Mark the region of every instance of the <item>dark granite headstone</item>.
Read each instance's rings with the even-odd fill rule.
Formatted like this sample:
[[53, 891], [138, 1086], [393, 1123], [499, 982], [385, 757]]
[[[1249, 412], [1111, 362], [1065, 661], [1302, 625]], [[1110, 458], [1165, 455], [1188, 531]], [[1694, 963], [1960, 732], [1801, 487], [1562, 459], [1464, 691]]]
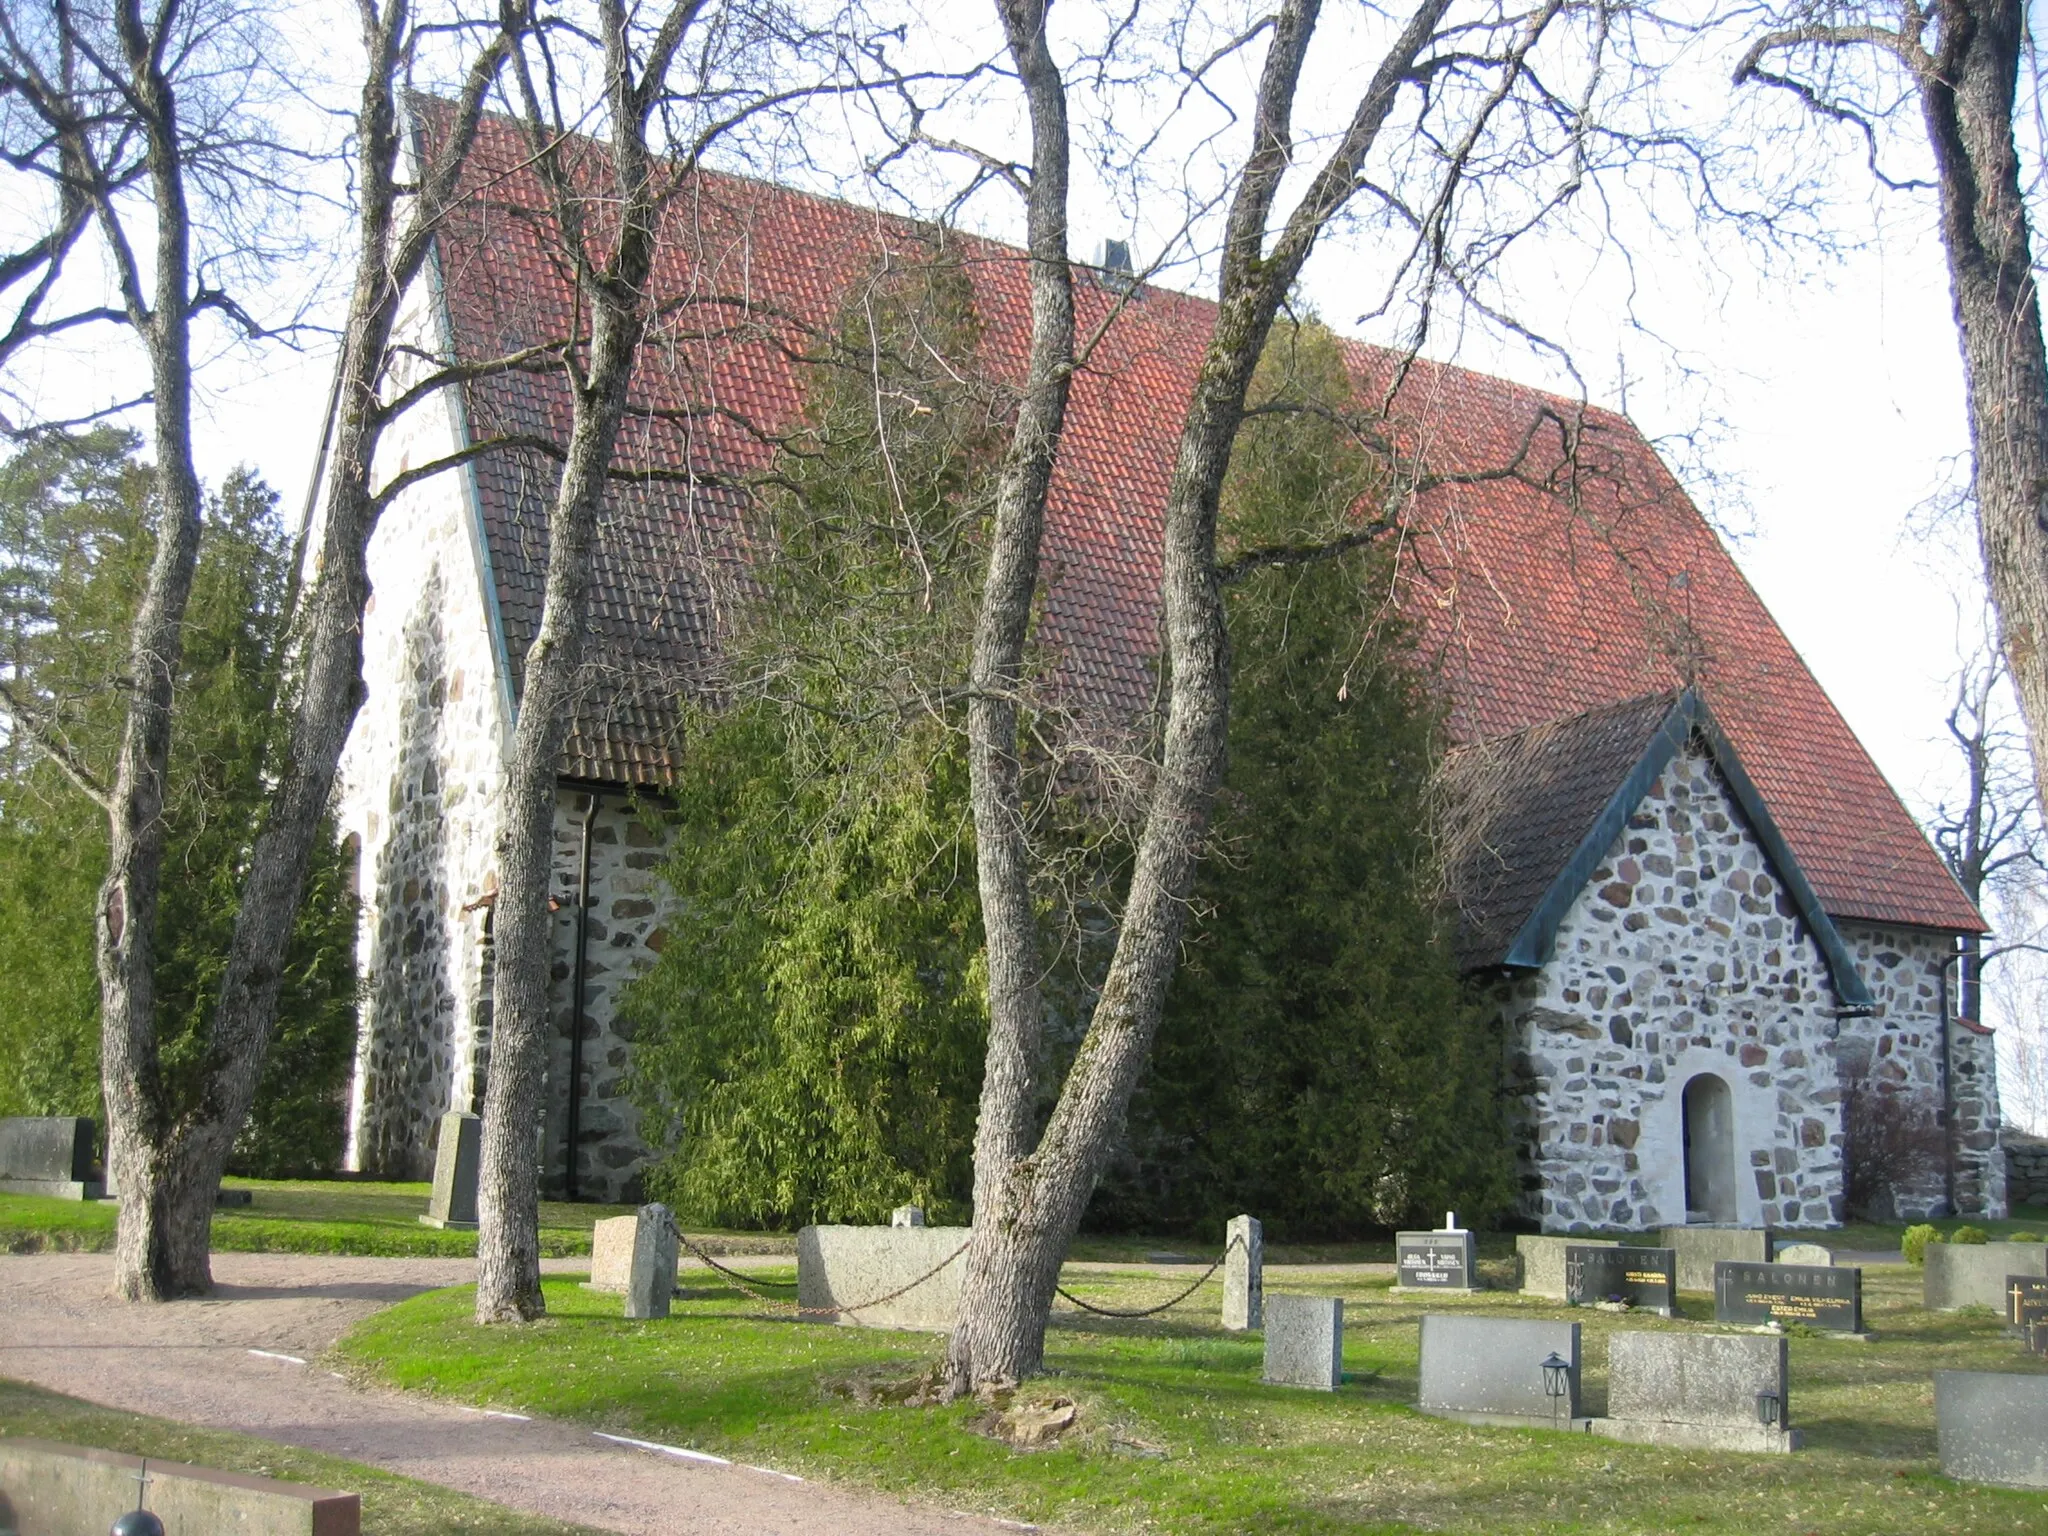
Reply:
[[1753, 1326], [1798, 1323], [1820, 1330], [1859, 1334], [1864, 1331], [1861, 1312], [1861, 1269], [1849, 1266], [1819, 1266], [1723, 1261], [1716, 1263], [1714, 1287], [1717, 1322]]
[[2007, 1276], [2005, 1295], [2008, 1326], [2025, 1336], [2033, 1325], [2048, 1322], [2048, 1279], [2024, 1275]]
[[1632, 1308], [1654, 1311], [1666, 1317], [1677, 1316], [1676, 1253], [1670, 1248], [1607, 1247], [1574, 1245], [1566, 1249], [1566, 1301], [1570, 1304], [1624, 1303]]
[[1443, 1291], [1470, 1291], [1476, 1289], [1476, 1238], [1471, 1231], [1398, 1231], [1396, 1243], [1396, 1285], [1401, 1288]]
[[92, 1175], [95, 1122], [84, 1117], [17, 1117], [0, 1119], [0, 1190], [11, 1193], [36, 1194], [72, 1199], [94, 1199], [102, 1192]]
[[2038, 1355], [2048, 1356], [2048, 1322], [2035, 1322], [2025, 1330], [2024, 1335], [2029, 1351]]

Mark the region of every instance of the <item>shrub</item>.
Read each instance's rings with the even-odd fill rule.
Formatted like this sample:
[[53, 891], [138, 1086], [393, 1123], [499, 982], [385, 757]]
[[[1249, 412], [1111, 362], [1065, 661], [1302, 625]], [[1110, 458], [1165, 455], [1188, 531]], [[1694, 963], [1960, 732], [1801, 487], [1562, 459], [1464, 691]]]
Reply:
[[1943, 1243], [1949, 1239], [1932, 1225], [1923, 1223], [1908, 1227], [1903, 1235], [1901, 1244], [1903, 1255], [1908, 1263], [1916, 1266], [1925, 1265], [1925, 1249], [1931, 1243]]
[[2028, 1230], [2019, 1230], [2008, 1234], [2004, 1241], [2018, 1243], [2037, 1243], [2048, 1241], [2042, 1234]]
[[1965, 1224], [1955, 1229], [1947, 1241], [1959, 1245], [1984, 1245], [1990, 1242], [1990, 1234], [1983, 1229]]

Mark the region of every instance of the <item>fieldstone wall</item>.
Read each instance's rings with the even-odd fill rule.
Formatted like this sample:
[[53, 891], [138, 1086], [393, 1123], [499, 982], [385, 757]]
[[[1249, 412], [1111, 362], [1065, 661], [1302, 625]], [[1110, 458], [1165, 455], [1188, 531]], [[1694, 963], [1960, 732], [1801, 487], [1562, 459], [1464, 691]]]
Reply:
[[[639, 1137], [639, 1113], [625, 1092], [634, 1026], [617, 1009], [622, 987], [652, 964], [665, 937], [660, 926], [665, 889], [656, 872], [663, 856], [658, 822], [618, 790], [600, 792], [591, 832], [591, 881], [586, 944], [581, 1097], [578, 1108], [577, 1198], [636, 1204], [643, 1198], [641, 1176], [651, 1155]], [[566, 1192], [568, 1115], [576, 943], [576, 902], [580, 872], [582, 826], [593, 799], [590, 791], [565, 788], [558, 798], [555, 830], [554, 883], [557, 903], [552, 992], [554, 1038], [551, 1045], [549, 1106], [543, 1142], [543, 1187], [557, 1199]]]
[[2007, 1195], [2010, 1206], [2048, 1207], [2048, 1139], [2008, 1132], [2003, 1140], [2007, 1167]]
[[1954, 1164], [1954, 1203], [1957, 1214], [2003, 1218], [2007, 1207], [1993, 1035], [1976, 1026], [1953, 1020], [1948, 1025], [1951, 1125], [1943, 1126], [1941, 964], [1953, 953], [1951, 936], [1933, 931], [1842, 922], [1838, 926], [1872, 994], [1875, 1010], [1867, 1017], [1843, 1019], [1836, 1047], [1846, 1104], [1852, 1163], [1875, 1162], [1873, 1183], [1889, 1187], [1889, 1198], [1880, 1189], [1872, 1213], [1909, 1221], [1946, 1211], [1948, 1204], [1944, 1160], [1952, 1137]]
[[[455, 471], [415, 486], [386, 510], [368, 555], [372, 592], [364, 623], [366, 697], [344, 755], [336, 789], [339, 825], [358, 842], [361, 909], [357, 961], [366, 989], [350, 1103], [347, 1167], [402, 1178], [430, 1177], [440, 1115], [480, 1105], [479, 1023], [488, 1038], [484, 897], [495, 883], [492, 862], [504, 747], [509, 735], [465, 475]], [[449, 452], [458, 438], [447, 400], [436, 398], [408, 413], [384, 444], [382, 472], [391, 473]]]
[[1832, 1049], [1834, 996], [1824, 962], [1709, 758], [1692, 751], [1678, 756], [1646, 796], [1560, 926], [1551, 963], [1502, 986], [1512, 1088], [1519, 1100], [1523, 1212], [1548, 1231], [1637, 1230], [1686, 1221], [1682, 1092], [1692, 1077], [1711, 1072], [1728, 1086], [1734, 1109], [1738, 1218], [1742, 1224], [1821, 1225], [1840, 1220], [1843, 1189], [1840, 1095]]

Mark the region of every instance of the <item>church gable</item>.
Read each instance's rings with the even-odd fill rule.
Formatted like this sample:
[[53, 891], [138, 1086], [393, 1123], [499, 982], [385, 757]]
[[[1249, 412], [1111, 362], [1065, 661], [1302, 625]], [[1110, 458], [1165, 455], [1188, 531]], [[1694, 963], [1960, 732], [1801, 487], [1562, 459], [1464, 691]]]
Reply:
[[1842, 1130], [1832, 1040], [1838, 1004], [1826, 957], [1715, 755], [1690, 733], [1632, 805], [1560, 915], [1543, 965], [1501, 985], [1512, 1081], [1519, 1108], [1524, 1211], [1548, 1230], [1637, 1229], [1692, 1220], [1793, 1226], [1837, 1223], [1842, 1215]]

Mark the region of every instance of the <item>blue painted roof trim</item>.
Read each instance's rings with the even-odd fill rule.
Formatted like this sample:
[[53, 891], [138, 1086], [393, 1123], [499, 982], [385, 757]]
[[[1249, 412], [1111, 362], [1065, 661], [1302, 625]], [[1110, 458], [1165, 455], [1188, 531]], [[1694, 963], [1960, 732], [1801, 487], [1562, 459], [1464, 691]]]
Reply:
[[1618, 787], [1509, 946], [1503, 962], [1512, 967], [1539, 968], [1550, 959], [1558, 930], [1571, 906], [1656, 780], [1692, 736], [1699, 735], [1829, 966], [1838, 1000], [1850, 1008], [1870, 1008], [1873, 1000], [1844, 941], [1820, 903], [1739, 758], [1698, 694], [1691, 688], [1681, 692], [1642, 755]]

